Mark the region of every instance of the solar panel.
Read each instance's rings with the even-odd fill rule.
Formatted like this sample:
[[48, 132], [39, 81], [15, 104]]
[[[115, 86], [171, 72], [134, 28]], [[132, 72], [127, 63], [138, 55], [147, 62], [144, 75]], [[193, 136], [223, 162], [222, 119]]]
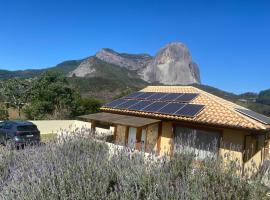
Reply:
[[140, 101], [136, 100], [128, 100], [128, 101], [119, 105], [115, 106], [115, 108], [121, 108], [125, 109], [128, 108], [133, 105], [138, 103]]
[[175, 101], [184, 102], [190, 102], [191, 101], [199, 95], [200, 94], [192, 93], [186, 93], [176, 99], [175, 100]]
[[142, 109], [143, 111], [150, 112], [156, 112], [169, 103], [163, 102], [155, 102], [146, 107]]
[[186, 105], [187, 104], [177, 103], [169, 103], [169, 104], [165, 106], [158, 111], [160, 113], [168, 114], [172, 114], [176, 112], [180, 109]]
[[104, 105], [106, 107], [114, 107], [119, 105], [128, 101], [129, 100], [121, 99], [117, 99], [113, 101]]
[[151, 96], [146, 98], [148, 100], [158, 100], [163, 97], [167, 95], [169, 93], [155, 93]]
[[160, 99], [160, 100], [169, 101], [173, 101], [183, 95], [183, 93], [168, 93], [167, 95], [161, 98]]
[[187, 104], [186, 104], [185, 106], [176, 112], [174, 114], [176, 115], [188, 117], [195, 117], [204, 107], [204, 105]]
[[130, 110], [141, 110], [146, 107], [153, 103], [154, 102], [148, 101], [138, 101], [140, 102], [129, 107]]
[[150, 92], [146, 92], [142, 94], [136, 97], [136, 98], [143, 99], [148, 99], [146, 98], [150, 97], [156, 93]]
[[260, 122], [266, 124], [270, 124], [270, 118], [263, 115], [247, 109], [243, 109], [237, 108], [235, 110], [247, 116]]
[[136, 98], [140, 95], [144, 93], [142, 92], [135, 92], [123, 98], [132, 98], [130, 99], [135, 98]]

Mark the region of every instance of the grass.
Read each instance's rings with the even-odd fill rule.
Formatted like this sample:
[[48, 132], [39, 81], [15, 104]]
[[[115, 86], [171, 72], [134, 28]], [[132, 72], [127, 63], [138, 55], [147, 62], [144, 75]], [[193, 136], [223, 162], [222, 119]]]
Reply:
[[234, 162], [225, 169], [222, 166], [222, 161], [218, 158], [207, 158], [198, 165], [196, 165], [195, 155], [191, 152], [184, 151], [173, 155], [170, 161], [164, 158], [155, 159], [149, 156], [145, 159], [144, 155], [139, 153], [131, 153], [128, 148], [110, 150], [106, 142], [96, 141], [92, 136], [81, 133], [73, 133], [69, 136], [63, 136], [56, 140], [52, 140], [43, 146], [28, 148], [22, 151], [9, 151], [5, 149], [1, 152], [0, 177], [0, 199], [26, 199], [59, 199], [63, 200], [74, 199], [152, 199], [154, 200], [163, 199], [173, 200], [176, 199], [182, 200], [217, 199], [270, 199], [267, 195], [267, 189], [261, 182], [261, 176], [257, 176], [250, 179], [239, 176], [236, 166]]

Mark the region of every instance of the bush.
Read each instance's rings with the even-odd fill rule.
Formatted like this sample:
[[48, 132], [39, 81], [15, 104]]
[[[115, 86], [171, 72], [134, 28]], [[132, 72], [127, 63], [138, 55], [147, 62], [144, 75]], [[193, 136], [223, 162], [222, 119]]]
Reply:
[[102, 104], [101, 103], [99, 100], [92, 98], [83, 98], [85, 99], [81, 99], [78, 101], [78, 105], [77, 110], [75, 115], [81, 115], [94, 113], [99, 112], [99, 110]]
[[221, 160], [210, 158], [202, 162], [198, 165], [192, 153], [184, 152], [175, 154], [169, 161], [165, 157], [161, 158], [147, 157], [140, 153], [130, 153], [128, 149], [110, 151], [106, 143], [94, 140], [91, 136], [84, 134], [77, 134], [70, 136], [63, 136], [51, 142], [44, 146], [38, 147], [28, 148], [22, 151], [15, 151], [10, 154], [5, 154], [5, 164], [1, 165], [1, 169], [4, 169], [1, 177], [0, 194], [0, 199], [267, 199], [266, 192], [266, 188], [261, 184], [259, 179], [252, 179], [248, 181], [237, 174], [237, 168], [232, 167], [225, 170], [221, 166]]
[[8, 111], [5, 106], [1, 105], [0, 106], [0, 120], [4, 120], [8, 119]]

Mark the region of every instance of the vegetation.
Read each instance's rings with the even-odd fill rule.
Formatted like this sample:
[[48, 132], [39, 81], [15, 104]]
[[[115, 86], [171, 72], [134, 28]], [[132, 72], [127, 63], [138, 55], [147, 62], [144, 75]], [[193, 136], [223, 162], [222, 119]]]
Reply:
[[101, 103], [100, 101], [96, 99], [89, 98], [87, 99], [79, 99], [78, 105], [79, 104], [76, 111], [76, 115], [82, 115], [86, 114], [95, 113], [99, 112], [100, 106], [101, 108]]
[[7, 106], [1, 105], [0, 106], [0, 120], [4, 120], [8, 119], [9, 115], [8, 117], [8, 111], [6, 107]]
[[0, 176], [0, 198], [5, 200], [14, 199], [108, 199], [182, 199], [187, 200], [192, 199], [196, 200], [201, 199], [269, 199], [267, 195], [267, 189], [261, 182], [261, 176], [257, 176], [249, 179], [240, 176], [235, 165], [229, 165], [228, 168], [224, 169], [220, 160], [209, 157], [198, 165], [192, 152], [181, 152], [174, 154], [171, 160], [164, 158], [157, 158], [136, 153], [131, 153], [127, 148], [122, 150], [118, 149], [110, 150], [106, 143], [94, 140], [91, 136], [82, 133], [73, 135], [63, 137], [56, 141], [52, 141], [43, 146], [39, 147], [28, 148], [23, 151], [10, 151], [3, 149], [1, 153]]
[[21, 110], [23, 107], [28, 101], [31, 89], [31, 81], [29, 80], [17, 78], [13, 78], [1, 83], [1, 90], [2, 94], [6, 97], [6, 103], [11, 106], [12, 106], [18, 109], [19, 115], [20, 117], [21, 113]]
[[78, 115], [93, 113], [98, 111], [101, 104], [98, 100], [92, 99], [82, 99], [79, 93], [72, 87], [70, 85], [66, 78], [57, 72], [50, 71], [45, 73], [37, 79], [33, 81], [32, 85], [32, 89], [30, 95], [31, 97], [29, 103], [25, 108], [24, 111], [28, 119], [65, 119], [77, 116]]
[[[27, 79], [15, 78], [4, 81], [1, 81], [1, 99], [2, 103], [0, 109], [0, 119], [8, 119], [8, 114], [7, 107], [10, 106], [17, 109], [19, 114], [19, 118], [24, 117], [27, 119], [68, 119], [80, 115], [93, 113], [98, 111], [101, 104], [99, 100], [91, 98], [82, 98], [80, 94], [70, 83], [67, 78], [60, 73], [55, 71], [48, 71], [33, 79]], [[21, 116], [22, 109], [24, 115]]]
[[231, 101], [235, 101], [239, 98], [238, 95], [237, 95], [233, 93], [227, 92], [211, 86], [197, 84], [193, 84], [195, 85], [191, 85], [198, 88], [215, 95], [220, 97]]
[[270, 88], [269, 90], [265, 90], [260, 92], [257, 100], [258, 103], [265, 104], [270, 106]]
[[79, 97], [75, 90], [70, 87], [65, 77], [55, 72], [46, 72], [40, 77], [32, 83], [33, 85], [30, 96], [31, 98], [29, 105], [25, 109], [26, 116], [30, 119], [62, 119], [69, 118], [76, 110], [77, 104], [77, 100]]
[[67, 75], [68, 73], [69, 72], [73, 70], [77, 67], [79, 66], [79, 64], [83, 61], [79, 60], [69, 60], [71, 61], [66, 61], [59, 64], [55, 66], [50, 68], [40, 69], [36, 70], [38, 69], [20, 70], [16, 71], [0, 70], [0, 80], [7, 80], [13, 78], [20, 78], [24, 79], [35, 78], [38, 76], [39, 76], [45, 72], [50, 71], [62, 73], [63, 75]]

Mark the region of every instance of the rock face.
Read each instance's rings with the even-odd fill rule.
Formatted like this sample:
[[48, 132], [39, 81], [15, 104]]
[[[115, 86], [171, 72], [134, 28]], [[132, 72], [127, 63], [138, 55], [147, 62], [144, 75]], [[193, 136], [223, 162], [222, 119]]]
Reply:
[[142, 75], [143, 79], [149, 82], [158, 82], [169, 85], [180, 84], [186, 85], [187, 84], [200, 83], [200, 74], [198, 66], [193, 62], [189, 51], [185, 45], [181, 43], [175, 42], [176, 43], [171, 43], [162, 48], [157, 54], [150, 64], [149, 63], [141, 75]]
[[127, 68], [131, 70], [140, 70], [144, 68], [152, 61], [152, 57], [150, 55], [146, 54], [134, 54], [118, 53], [112, 50], [113, 49], [104, 48], [97, 52], [95, 56], [101, 60], [109, 63], [112, 64]]
[[92, 56], [93, 57], [90, 57], [86, 59], [74, 70], [70, 72], [69, 71], [68, 77], [94, 77], [96, 73], [96, 69], [93, 66], [96, 58]]

